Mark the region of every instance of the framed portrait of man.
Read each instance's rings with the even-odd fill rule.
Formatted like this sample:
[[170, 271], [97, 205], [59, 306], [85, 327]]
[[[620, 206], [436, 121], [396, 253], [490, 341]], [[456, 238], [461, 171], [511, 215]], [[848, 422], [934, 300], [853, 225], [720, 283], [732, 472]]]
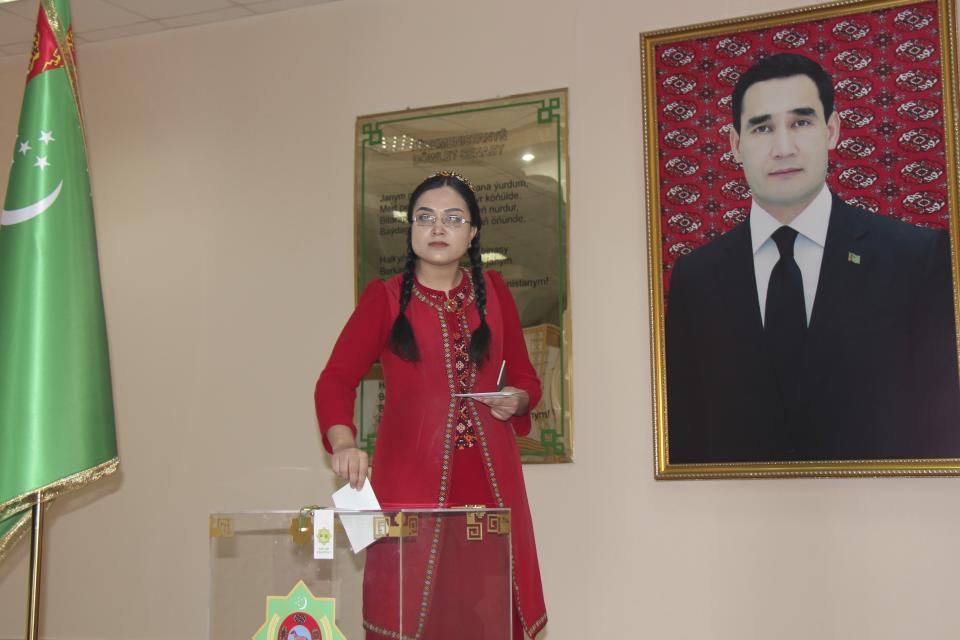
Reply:
[[960, 387], [957, 332], [958, 177], [955, 6], [950, 0], [886, 1], [844, 2], [641, 34], [653, 355], [655, 470], [657, 479], [760, 477], [960, 474]]

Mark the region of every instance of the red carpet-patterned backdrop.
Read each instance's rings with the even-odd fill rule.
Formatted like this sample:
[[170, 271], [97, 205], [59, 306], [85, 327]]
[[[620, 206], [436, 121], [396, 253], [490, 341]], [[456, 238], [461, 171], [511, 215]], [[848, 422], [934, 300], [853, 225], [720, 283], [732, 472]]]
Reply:
[[923, 2], [899, 7], [758, 30], [659, 45], [655, 48], [664, 296], [667, 292], [674, 260], [740, 224], [749, 212], [751, 194], [738, 163], [731, 156], [728, 135], [731, 124], [730, 92], [742, 72], [759, 59], [778, 52], [798, 52], [818, 61], [835, 80], [836, 108], [842, 123], [840, 143], [831, 155], [827, 185], [848, 202], [869, 210], [919, 225], [948, 229], [949, 219], [938, 9], [936, 2]]

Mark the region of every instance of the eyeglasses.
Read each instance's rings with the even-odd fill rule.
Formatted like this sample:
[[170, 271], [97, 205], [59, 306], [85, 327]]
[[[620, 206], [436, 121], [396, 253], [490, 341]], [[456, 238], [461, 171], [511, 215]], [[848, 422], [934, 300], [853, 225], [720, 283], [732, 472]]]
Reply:
[[[461, 215], [455, 214], [448, 214], [439, 217], [440, 222], [444, 226], [458, 228], [470, 223], [469, 219]], [[415, 216], [415, 223], [421, 226], [433, 226], [438, 220], [438, 215], [422, 213]]]

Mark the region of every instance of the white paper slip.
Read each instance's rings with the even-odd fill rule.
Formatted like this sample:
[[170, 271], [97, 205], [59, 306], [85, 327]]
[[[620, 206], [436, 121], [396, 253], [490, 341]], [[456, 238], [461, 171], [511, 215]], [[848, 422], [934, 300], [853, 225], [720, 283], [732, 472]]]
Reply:
[[322, 509], [313, 510], [313, 557], [316, 559], [333, 559], [334, 555], [334, 512], [330, 510]]
[[454, 397], [477, 398], [497, 398], [510, 397], [518, 394], [514, 391], [493, 391], [491, 392], [483, 392], [461, 393], [453, 394]]
[[[340, 520], [344, 528], [353, 551], [357, 553], [374, 542], [374, 515], [348, 515], [340, 514]], [[366, 480], [363, 486], [359, 491], [355, 490], [348, 484], [335, 492], [332, 496], [335, 507], [342, 509], [369, 510], [380, 510], [380, 506], [372, 488], [370, 481]]]

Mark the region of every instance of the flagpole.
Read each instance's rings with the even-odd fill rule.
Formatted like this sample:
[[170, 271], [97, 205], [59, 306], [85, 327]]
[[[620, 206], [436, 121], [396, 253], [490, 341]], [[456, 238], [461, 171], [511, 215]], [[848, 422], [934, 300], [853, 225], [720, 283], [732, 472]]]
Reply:
[[42, 496], [42, 491], [37, 491], [32, 508], [32, 520], [33, 524], [31, 542], [30, 577], [30, 586], [27, 631], [27, 640], [37, 640], [39, 627], [41, 577], [44, 507]]
[[[114, 472], [118, 465], [112, 388], [89, 176], [76, 79], [70, 0], [41, 0], [13, 156], [0, 223], [0, 342], [19, 347], [5, 350], [0, 362], [0, 506], [5, 548], [12, 533], [26, 531], [28, 514], [33, 518], [26, 639], [37, 640], [40, 624], [44, 502]], [[8, 519], [15, 516], [15, 529], [7, 529]]]

